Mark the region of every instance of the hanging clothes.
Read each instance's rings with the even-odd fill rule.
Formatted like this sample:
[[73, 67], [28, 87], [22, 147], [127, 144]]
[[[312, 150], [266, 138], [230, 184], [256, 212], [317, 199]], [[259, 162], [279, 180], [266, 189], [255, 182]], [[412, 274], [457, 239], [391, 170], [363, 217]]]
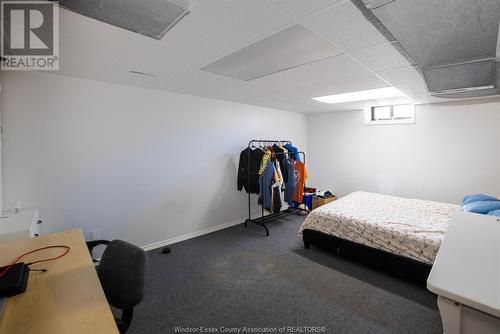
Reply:
[[294, 166], [291, 160], [290, 159], [286, 159], [286, 165], [288, 176], [288, 180], [285, 185], [284, 198], [285, 202], [287, 202], [290, 208], [291, 207], [293, 206], [293, 195], [295, 191], [295, 186], [296, 182], [295, 177], [295, 171]]
[[299, 160], [298, 149], [289, 144], [284, 146], [275, 144], [271, 147], [262, 147], [258, 149], [247, 148], [240, 153], [237, 188], [241, 191], [244, 187], [248, 194], [254, 193], [260, 195], [258, 201], [264, 209], [272, 213], [279, 213], [285, 207], [294, 207], [294, 202], [302, 202], [304, 186], [307, 178], [307, 171], [304, 164]]
[[237, 178], [237, 188], [240, 192], [244, 187], [247, 194], [259, 194], [259, 174], [258, 174], [260, 167], [264, 154], [263, 150], [257, 149], [252, 149], [248, 147], [240, 153], [239, 164]]
[[301, 161], [292, 160], [292, 163], [294, 167], [295, 183], [295, 189], [293, 195], [293, 201], [295, 202], [302, 203], [303, 197], [304, 188], [307, 178], [307, 169], [304, 163], [300, 162]]
[[274, 186], [272, 187], [273, 195], [273, 211], [274, 213], [278, 213], [281, 211], [281, 207], [282, 205], [280, 193], [281, 193], [281, 187], [279, 186]]
[[294, 147], [289, 143], [285, 144], [284, 147], [288, 150], [290, 154], [289, 153], [290, 158], [294, 160], [301, 161], [300, 159], [299, 150], [295, 147]]
[[279, 145], [274, 144], [273, 146], [273, 150], [276, 154], [276, 157], [279, 162], [281, 171], [283, 177], [283, 181], [285, 184], [288, 180], [288, 175], [286, 165], [286, 161], [287, 157], [285, 153], [285, 149], [282, 147], [277, 146]]
[[259, 177], [259, 187], [261, 198], [263, 209], [270, 210], [272, 202], [272, 193], [271, 189], [273, 182], [274, 174], [274, 170], [273, 163], [269, 160], [268, 160], [262, 174]]
[[279, 161], [277, 159], [272, 163], [274, 163], [274, 167], [275, 173], [274, 182], [272, 186], [273, 190], [273, 212], [277, 213], [281, 211], [281, 209], [283, 201], [282, 194], [283, 178], [280, 167]]
[[272, 151], [267, 148], [264, 148], [264, 154], [260, 165], [259, 172], [258, 170], [259, 175], [263, 174], [264, 171], [267, 166], [267, 164], [272, 155]]

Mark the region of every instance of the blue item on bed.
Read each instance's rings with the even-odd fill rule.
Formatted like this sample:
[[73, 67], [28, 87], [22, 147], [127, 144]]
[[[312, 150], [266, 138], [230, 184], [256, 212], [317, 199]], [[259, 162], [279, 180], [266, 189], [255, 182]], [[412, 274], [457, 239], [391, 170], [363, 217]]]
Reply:
[[500, 217], [500, 210], [493, 210], [492, 212], [491, 210], [488, 214], [488, 215]]
[[462, 207], [464, 211], [482, 214], [487, 214], [491, 211], [498, 210], [500, 210], [500, 201], [478, 201], [480, 202], [475, 202], [464, 205]]
[[473, 195], [468, 195], [464, 197], [463, 202], [462, 209], [467, 212], [471, 212], [481, 214], [500, 216], [500, 200], [492, 196], [487, 195], [483, 194], [475, 194]]
[[496, 201], [500, 200], [496, 198], [495, 197], [483, 194], [471, 194], [473, 195], [468, 195], [463, 198], [463, 205], [475, 202], [482, 201]]

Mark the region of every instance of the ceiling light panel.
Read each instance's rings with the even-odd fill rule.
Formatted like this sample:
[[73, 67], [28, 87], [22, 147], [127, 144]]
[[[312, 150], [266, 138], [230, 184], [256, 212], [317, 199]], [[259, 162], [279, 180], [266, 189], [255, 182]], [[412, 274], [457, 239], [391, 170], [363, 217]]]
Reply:
[[318, 97], [312, 99], [324, 103], [333, 104], [360, 101], [382, 99], [386, 98], [401, 97], [405, 96], [401, 91], [394, 87], [387, 87], [383, 88], [368, 90], [347, 93]]
[[202, 68], [202, 70], [246, 81], [254, 79], [292, 68], [311, 63], [337, 55], [342, 52], [331, 44], [301, 25], [297, 24], [259, 41], [218, 60]]

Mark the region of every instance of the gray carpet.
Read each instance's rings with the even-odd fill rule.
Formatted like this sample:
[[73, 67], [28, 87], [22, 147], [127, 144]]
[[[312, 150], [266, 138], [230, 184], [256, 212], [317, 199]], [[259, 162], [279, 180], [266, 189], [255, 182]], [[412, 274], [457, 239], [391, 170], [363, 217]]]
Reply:
[[[129, 333], [175, 333], [175, 327], [212, 327], [220, 330], [221, 327], [279, 329], [285, 326], [315, 326], [324, 327], [328, 333], [443, 333], [435, 296], [426, 290], [391, 276], [341, 258], [317, 248], [305, 249], [296, 232], [305, 216], [291, 216], [269, 224], [271, 237], [265, 237], [263, 228], [252, 224], [247, 229], [240, 225], [173, 245], [171, 254], [164, 255], [158, 250], [149, 252], [150, 264], [148, 285], [145, 299], [136, 309]], [[284, 333], [293, 332], [291, 328]]]

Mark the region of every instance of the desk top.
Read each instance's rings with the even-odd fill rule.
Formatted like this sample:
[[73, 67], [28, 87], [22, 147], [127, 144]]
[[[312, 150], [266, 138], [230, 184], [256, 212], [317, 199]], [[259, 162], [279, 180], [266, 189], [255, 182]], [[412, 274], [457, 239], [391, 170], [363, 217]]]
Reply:
[[463, 212], [452, 217], [449, 228], [445, 236], [428, 279], [427, 286], [429, 290], [439, 295], [500, 318], [500, 219], [496, 217]]
[[[7, 299], [3, 315], [0, 319], [0, 333], [94, 333], [118, 333], [117, 327], [103, 291], [80, 229], [75, 229], [31, 239], [0, 243], [0, 266], [6, 265], [19, 255], [27, 251], [50, 245], [66, 245], [72, 248], [64, 258], [32, 265], [33, 269], [47, 268], [48, 272], [30, 272], [28, 286], [25, 293], [11, 297]], [[61, 254], [62, 249], [48, 249], [28, 255], [20, 261], [28, 262]]]

